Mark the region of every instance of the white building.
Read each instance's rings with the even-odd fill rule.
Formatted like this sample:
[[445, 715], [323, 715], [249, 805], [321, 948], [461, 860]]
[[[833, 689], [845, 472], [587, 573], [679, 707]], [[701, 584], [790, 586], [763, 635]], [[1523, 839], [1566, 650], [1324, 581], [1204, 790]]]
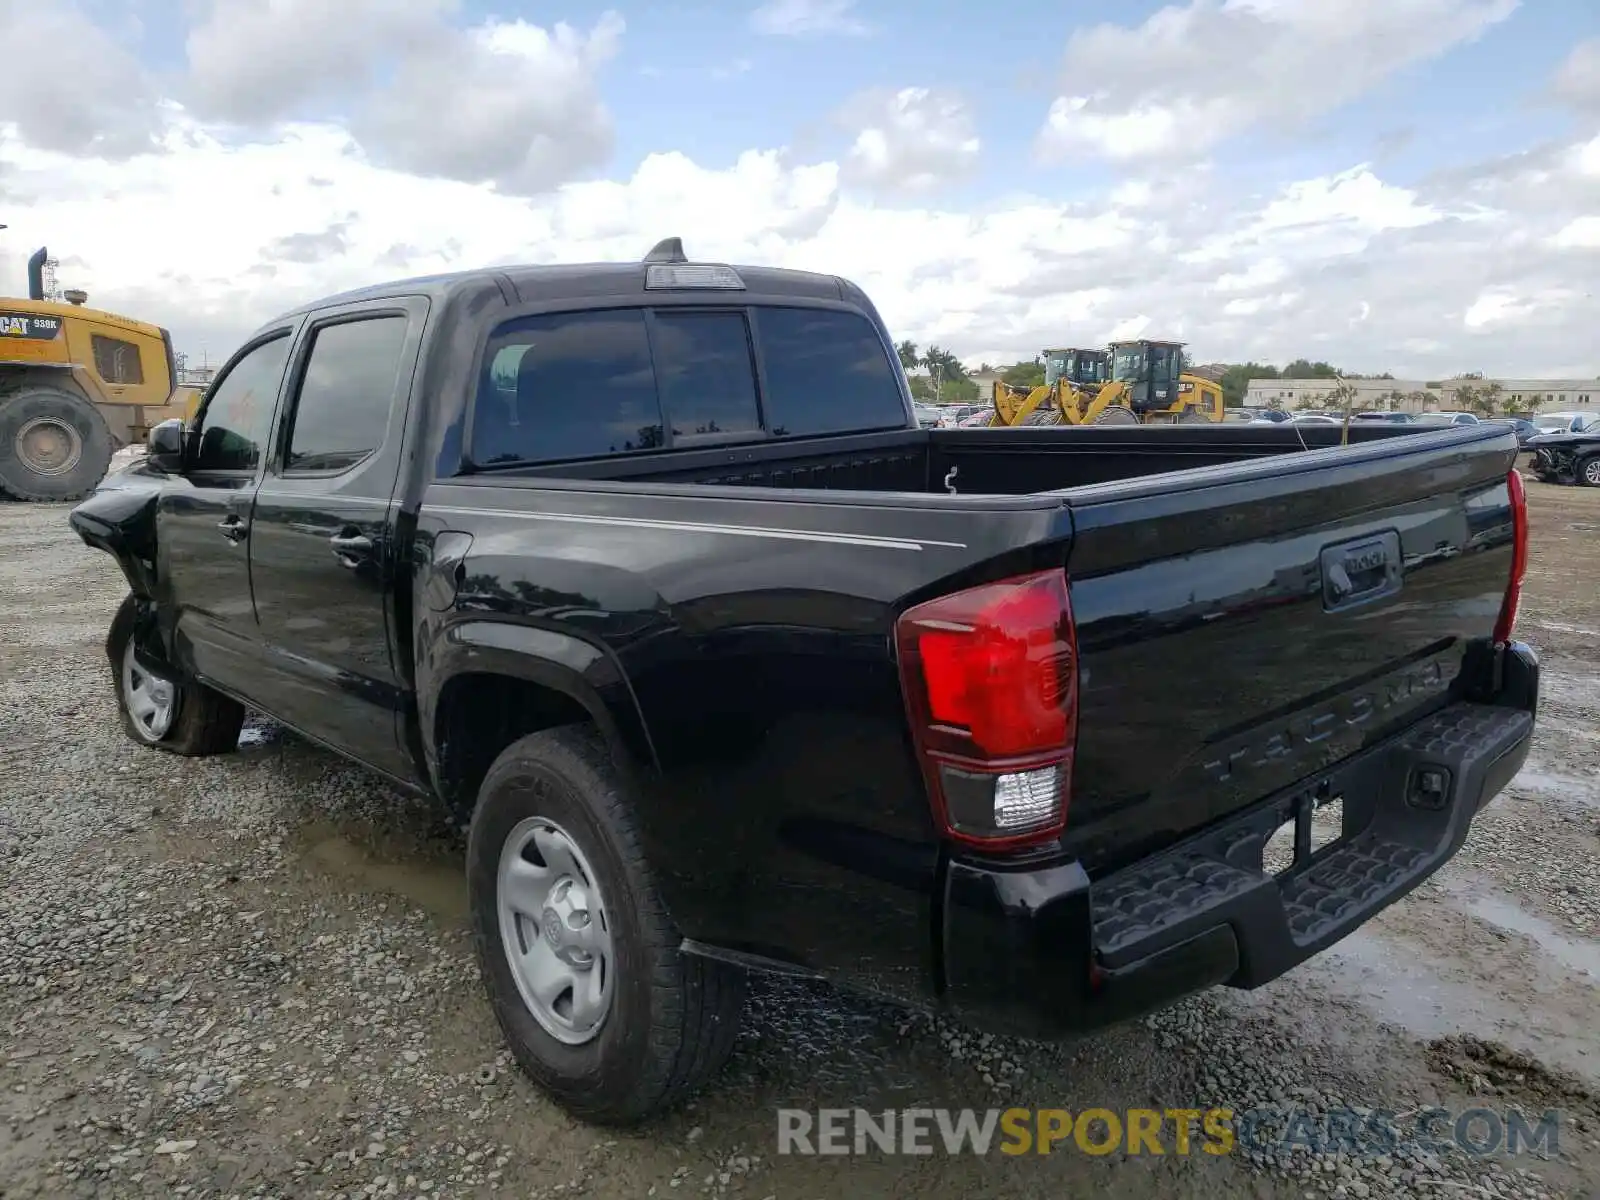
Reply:
[[[1437, 380], [1349, 379], [1344, 383], [1355, 390], [1354, 408], [1417, 412], [1468, 407], [1458, 396], [1464, 386], [1479, 391], [1498, 383], [1498, 404], [1503, 408], [1509, 405], [1528, 412], [1580, 411], [1600, 408], [1600, 379], [1484, 379]], [[1288, 410], [1333, 406], [1336, 381], [1328, 379], [1256, 379], [1250, 379], [1244, 403], [1253, 406], [1275, 406]]]

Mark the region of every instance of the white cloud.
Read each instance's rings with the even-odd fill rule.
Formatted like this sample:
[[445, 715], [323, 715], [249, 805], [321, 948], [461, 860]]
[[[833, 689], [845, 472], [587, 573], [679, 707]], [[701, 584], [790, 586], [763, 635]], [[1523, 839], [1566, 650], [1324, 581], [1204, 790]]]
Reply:
[[0, 47], [4, 47], [4, 65], [0, 69], [0, 120], [11, 120], [32, 144], [49, 149], [121, 158], [152, 148], [161, 122], [160, 106], [146, 77], [136, 60], [68, 0], [30, 3], [25, 0], [0, 0]]
[[1570, 249], [1600, 249], [1600, 216], [1590, 216], [1576, 217], [1551, 238], [1551, 244], [1557, 248]]
[[625, 27], [622, 17], [607, 11], [586, 35], [562, 23], [549, 30], [522, 21], [492, 22], [454, 37], [445, 37], [401, 60], [390, 85], [381, 90], [351, 128], [379, 162], [412, 172], [468, 182], [488, 181], [511, 193], [538, 194], [607, 162], [613, 145], [612, 117], [599, 97], [596, 71], [614, 56]]
[[1291, 127], [1355, 99], [1402, 68], [1437, 55], [1478, 35], [1513, 12], [1519, 0], [1192, 0], [1188, 5], [1163, 7], [1136, 28], [1104, 24], [1072, 34], [1061, 73], [1067, 89], [1051, 105], [1037, 144], [1046, 159], [1065, 159], [1087, 151], [1121, 163], [1159, 159], [1170, 167], [1176, 159], [1202, 156], [1227, 139], [1257, 126]]
[[445, 28], [444, 20], [456, 7], [456, 0], [342, 0], [338, 4], [319, 0], [204, 0], [203, 14], [188, 34], [185, 44], [190, 71], [188, 103], [200, 114], [251, 126], [296, 116], [307, 102], [330, 97], [339, 98], [366, 83], [375, 65], [390, 55], [422, 50]]
[[205, 17], [188, 36], [189, 96], [195, 114], [256, 128], [306, 115], [312, 105], [345, 104], [350, 110], [350, 127], [362, 149], [377, 162], [419, 174], [494, 184], [507, 191], [533, 195], [601, 165], [609, 158], [613, 142], [612, 118], [599, 97], [596, 74], [616, 53], [625, 27], [622, 17], [606, 11], [586, 34], [560, 22], [549, 29], [523, 21], [493, 19], [466, 29], [449, 23], [460, 0], [349, 0], [337, 5], [315, 0], [210, 0]]
[[1557, 71], [1550, 90], [1557, 99], [1582, 112], [1600, 113], [1600, 38], [1593, 38], [1574, 46]]
[[847, 104], [840, 118], [859, 130], [844, 162], [847, 179], [882, 193], [911, 193], [927, 191], [970, 175], [977, 165], [981, 147], [970, 109], [960, 96], [923, 87], [910, 87], [891, 92], [868, 93]]
[[759, 35], [793, 37], [811, 35], [864, 36], [874, 31], [870, 25], [855, 15], [856, 0], [770, 0], [751, 13], [750, 26]]

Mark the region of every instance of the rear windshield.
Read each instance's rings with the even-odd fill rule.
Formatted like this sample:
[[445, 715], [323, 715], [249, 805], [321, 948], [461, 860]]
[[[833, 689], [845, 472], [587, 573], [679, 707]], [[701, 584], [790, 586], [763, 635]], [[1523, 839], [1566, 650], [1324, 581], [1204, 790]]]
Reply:
[[470, 457], [479, 465], [545, 462], [635, 453], [734, 437], [755, 439], [903, 428], [907, 423], [897, 376], [875, 326], [856, 312], [758, 305], [744, 310], [619, 309], [522, 317], [499, 327], [489, 341], [474, 408]]

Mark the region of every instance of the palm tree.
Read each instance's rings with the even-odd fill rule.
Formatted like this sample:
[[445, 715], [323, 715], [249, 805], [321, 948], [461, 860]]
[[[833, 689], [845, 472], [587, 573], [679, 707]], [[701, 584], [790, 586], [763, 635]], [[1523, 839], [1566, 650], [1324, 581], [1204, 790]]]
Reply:
[[1504, 388], [1497, 382], [1489, 382], [1483, 388], [1481, 393], [1482, 415], [1486, 417], [1493, 417], [1500, 410]]
[[899, 343], [896, 348], [897, 354], [904, 370], [909, 372], [922, 364], [923, 359], [919, 354], [919, 348], [916, 343], [908, 339]]

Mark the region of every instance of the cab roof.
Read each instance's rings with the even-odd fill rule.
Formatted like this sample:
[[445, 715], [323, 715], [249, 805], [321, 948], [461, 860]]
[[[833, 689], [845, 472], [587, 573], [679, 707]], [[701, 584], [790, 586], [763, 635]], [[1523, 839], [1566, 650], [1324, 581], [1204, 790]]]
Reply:
[[[781, 268], [689, 262], [677, 239], [666, 239], [644, 261], [506, 265], [402, 279], [323, 297], [277, 317], [275, 321], [338, 305], [412, 295], [444, 300], [466, 291], [500, 289], [508, 302], [527, 304], [565, 300], [648, 299], [668, 291], [680, 295], [692, 287], [650, 288], [647, 283], [653, 271], [682, 267], [735, 272], [743, 287], [736, 289], [704, 286], [708, 295], [749, 296], [865, 301], [854, 286], [835, 276]], [[678, 257], [660, 256], [662, 246], [676, 242]]]

